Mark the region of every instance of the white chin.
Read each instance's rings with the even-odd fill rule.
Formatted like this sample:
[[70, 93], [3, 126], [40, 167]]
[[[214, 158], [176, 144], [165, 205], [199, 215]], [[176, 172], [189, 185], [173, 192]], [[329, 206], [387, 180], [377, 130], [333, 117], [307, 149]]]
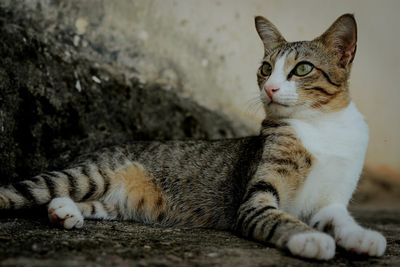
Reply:
[[270, 103], [272, 104], [265, 105], [264, 107], [267, 117], [273, 117], [277, 118], [288, 117], [292, 114], [292, 109], [291, 107], [285, 106], [278, 104], [274, 103]]

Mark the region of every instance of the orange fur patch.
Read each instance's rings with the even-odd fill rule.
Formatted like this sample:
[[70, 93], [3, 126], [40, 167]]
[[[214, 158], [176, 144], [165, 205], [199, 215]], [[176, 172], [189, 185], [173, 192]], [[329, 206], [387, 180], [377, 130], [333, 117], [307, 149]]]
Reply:
[[122, 180], [123, 183], [126, 190], [127, 198], [127, 206], [135, 209], [138, 213], [142, 214], [151, 219], [156, 219], [165, 209], [166, 204], [161, 189], [154, 183], [153, 178], [149, 172], [145, 170], [144, 166], [138, 163], [133, 163], [133, 164], [117, 173], [117, 177]]

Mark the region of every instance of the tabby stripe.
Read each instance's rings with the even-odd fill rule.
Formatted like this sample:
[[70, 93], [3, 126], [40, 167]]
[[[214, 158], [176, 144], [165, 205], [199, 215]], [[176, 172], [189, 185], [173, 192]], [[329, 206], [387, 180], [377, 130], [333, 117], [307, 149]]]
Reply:
[[296, 232], [307, 231], [309, 230], [309, 227], [300, 221], [296, 220], [293, 218], [286, 218], [288, 219], [283, 219], [279, 221], [279, 223], [285, 226], [285, 231], [287, 232], [291, 232], [295, 230]]
[[136, 209], [141, 211], [143, 208], [145, 201], [146, 200], [142, 197], [139, 201], [137, 205], [137, 208]]
[[269, 230], [269, 232], [265, 239], [266, 242], [267, 240], [267, 242], [272, 239], [273, 236], [276, 230], [280, 223], [279, 219]]
[[38, 176], [36, 176], [30, 179], [33, 183], [37, 184], [43, 180]]
[[51, 199], [55, 198], [56, 194], [56, 185], [54, 179], [55, 178], [51, 175], [47, 175], [49, 174], [42, 173], [40, 176], [44, 180], [49, 192], [50, 198]]
[[162, 197], [158, 197], [157, 201], [156, 202], [156, 207], [161, 208], [164, 203], [164, 201]]
[[269, 59], [270, 61], [274, 61], [273, 58], [274, 60], [274, 55], [277, 54], [277, 50], [273, 51], [273, 52], [270, 50], [265, 50], [265, 55], [269, 54]]
[[299, 51], [296, 49], [294, 49], [295, 55], [294, 60], [297, 61], [299, 55]]
[[243, 224], [242, 229], [248, 229], [249, 226], [253, 221], [254, 220], [261, 215], [263, 215], [264, 212], [274, 207], [270, 206], [266, 206], [259, 209], [253, 214], [249, 216], [246, 218], [244, 223]]
[[72, 175], [66, 171], [64, 170], [58, 172], [60, 172], [60, 173], [66, 177], [67, 177], [69, 184], [69, 189], [68, 187], [69, 195], [73, 200], [75, 200], [77, 199], [77, 188], [78, 190], [76, 178]]
[[298, 163], [288, 158], [283, 158], [269, 157], [265, 159], [263, 159], [263, 163], [272, 163], [280, 165], [280, 166], [285, 165], [289, 165], [293, 167], [294, 169], [298, 170], [299, 168]]
[[[261, 227], [260, 228], [261, 231], [264, 232], [264, 228], [270, 223], [271, 223], [276, 220], [276, 218], [280, 217], [280, 213], [276, 213], [276, 212], [274, 213], [270, 212], [264, 215], [265, 219], [265, 220]], [[270, 217], [272, 216], [270, 215], [276, 215], [271, 218], [268, 217]]]
[[108, 215], [114, 217], [112, 218], [117, 218], [118, 216], [117, 207], [114, 205], [107, 205], [103, 203], [102, 205], [103, 209], [107, 214]]
[[51, 198], [57, 197], [59, 195], [57, 191], [57, 184], [55, 180], [57, 178], [57, 174], [54, 172], [44, 172], [39, 175], [44, 179], [44, 180], [48, 189], [49, 189], [49, 193]]
[[243, 223], [246, 218], [246, 214], [247, 215], [257, 209], [255, 207], [251, 207], [242, 211], [240, 211], [238, 220], [236, 224], [236, 229], [240, 230], [242, 227]]
[[81, 170], [82, 174], [87, 177], [89, 183], [89, 187], [88, 191], [83, 197], [81, 200], [87, 200], [95, 194], [97, 190], [97, 186], [96, 182], [92, 179], [90, 172], [90, 167], [87, 165], [86, 165], [81, 168]]
[[278, 205], [280, 201], [280, 200], [278, 191], [276, 189], [271, 183], [263, 181], [259, 181], [251, 186], [250, 189], [248, 189], [245, 197], [242, 202], [243, 203], [247, 202], [250, 199], [255, 195], [259, 193], [268, 193], [272, 194], [275, 198], [277, 202]]
[[340, 92], [336, 92], [334, 95], [333, 97], [325, 99], [326, 100], [321, 100], [317, 102], [318, 104], [322, 105], [326, 105], [334, 99], [334, 96], [338, 95], [339, 93]]
[[89, 215], [94, 215], [96, 212], [95, 204], [96, 203], [92, 202], [90, 203], [89, 204], [89, 209], [90, 207]]
[[36, 199], [32, 192], [30, 190], [29, 185], [24, 182], [19, 182], [14, 184], [13, 185], [14, 189], [22, 196], [27, 200], [31, 202], [32, 202], [36, 203]]
[[119, 211], [116, 211], [118, 217], [122, 219], [124, 219], [124, 216], [125, 212], [123, 206], [119, 204], [117, 204], [115, 208], [117, 208], [115, 209]]
[[270, 54], [269, 59], [270, 57], [270, 61], [275, 61], [277, 57], [278, 57], [282, 50], [282, 48], [279, 48], [274, 50], [270, 51], [272, 50], [266, 51]]
[[338, 84], [332, 81], [328, 74], [323, 70], [319, 68], [314, 66], [314, 68], [321, 72], [328, 82], [337, 87], [340, 87], [340, 84]]
[[312, 164], [312, 159], [308, 154], [305, 159], [305, 161], [308, 167], [310, 167]]
[[[271, 206], [267, 206], [262, 208], [250, 217], [243, 227], [243, 229], [247, 229], [248, 227], [248, 236], [253, 236], [255, 228], [261, 220], [258, 220], [254, 221], [255, 219], [261, 215], [265, 215], [264, 213], [269, 210], [274, 209], [276, 209], [276, 207]], [[265, 219], [265, 216], [264, 217]]]
[[257, 222], [252, 224], [249, 229], [248, 232], [248, 236], [251, 237], [255, 237], [254, 233], [255, 229], [259, 223], [263, 220], [264, 220], [264, 222], [262, 226], [266, 223], [266, 220], [268, 216], [264, 216]]
[[104, 194], [107, 193], [110, 187], [110, 178], [103, 170], [98, 167], [97, 166], [97, 171], [102, 178], [104, 182], [104, 185], [103, 190]]
[[162, 222], [164, 219], [166, 215], [165, 213], [161, 211], [158, 215], [156, 220], [159, 222]]
[[318, 91], [325, 94], [325, 95], [332, 96], [337, 95], [338, 92], [334, 92], [334, 93], [329, 92], [325, 89], [321, 87], [311, 87], [309, 88], [304, 88], [307, 90], [313, 90]]
[[292, 135], [294, 134], [280, 133], [269, 133], [271, 134], [267, 134], [266, 137], [269, 140], [277, 138], [282, 138], [282, 137], [294, 140], [296, 140], [296, 137]]
[[281, 48], [277, 56], [277, 57], [281, 57], [285, 54], [286, 50], [286, 49]]
[[287, 169], [283, 168], [278, 168], [274, 170], [279, 174], [283, 176], [287, 176], [289, 173], [289, 171]]
[[277, 128], [281, 127], [288, 126], [288, 124], [286, 122], [274, 120], [263, 120], [262, 122], [262, 126], [266, 128]]

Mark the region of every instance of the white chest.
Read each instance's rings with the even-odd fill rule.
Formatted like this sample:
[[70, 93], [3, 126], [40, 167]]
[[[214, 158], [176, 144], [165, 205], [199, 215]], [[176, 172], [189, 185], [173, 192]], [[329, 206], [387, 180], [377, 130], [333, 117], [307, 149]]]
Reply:
[[304, 146], [314, 157], [314, 163], [312, 169], [302, 186], [295, 195], [295, 197], [286, 207], [287, 211], [297, 216], [311, 213], [331, 203], [341, 203], [347, 205], [356, 186], [363, 166], [368, 140], [368, 128], [361, 115], [352, 102], [346, 109], [332, 114], [324, 114], [320, 116], [309, 120], [291, 119], [288, 121], [295, 130], [297, 134]]

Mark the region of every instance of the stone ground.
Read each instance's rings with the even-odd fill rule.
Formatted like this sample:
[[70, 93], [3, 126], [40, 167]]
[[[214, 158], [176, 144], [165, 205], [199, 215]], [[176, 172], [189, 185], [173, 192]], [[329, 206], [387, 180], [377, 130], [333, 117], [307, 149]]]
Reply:
[[327, 262], [310, 261], [292, 257], [285, 253], [265, 245], [240, 238], [227, 232], [199, 229], [169, 229], [155, 228], [128, 222], [121, 222], [87, 221], [83, 229], [70, 231], [51, 227], [46, 219], [45, 210], [38, 211], [38, 215], [29, 217], [16, 213], [2, 214], [0, 220], [0, 266], [134, 266], [318, 266], [400, 266], [400, 210], [369, 208], [353, 208], [353, 213], [362, 225], [381, 231], [387, 237], [388, 247], [385, 256], [381, 258], [370, 258], [358, 257], [339, 251], [334, 260]]

